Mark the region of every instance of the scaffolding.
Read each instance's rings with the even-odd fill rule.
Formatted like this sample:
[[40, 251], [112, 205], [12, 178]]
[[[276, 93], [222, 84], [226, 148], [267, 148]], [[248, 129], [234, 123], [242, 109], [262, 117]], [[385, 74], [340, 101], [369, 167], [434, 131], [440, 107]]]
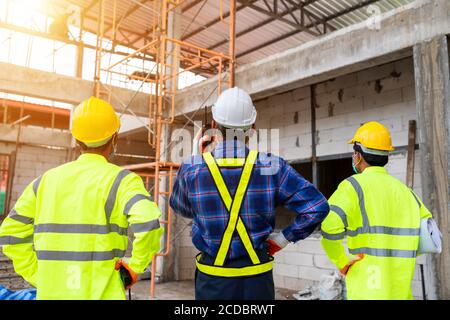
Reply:
[[[160, 222], [166, 227], [165, 247], [156, 256], [166, 257], [171, 253], [172, 229], [172, 212], [167, 202], [163, 205], [161, 196], [166, 196], [166, 202], [172, 192], [173, 179], [180, 164], [168, 161], [168, 151], [171, 144], [168, 140], [170, 126], [174, 124], [176, 115], [176, 107], [175, 98], [178, 88], [178, 79], [181, 74], [190, 71], [197, 73], [217, 76], [217, 84], [213, 90], [219, 94], [224, 86], [234, 87], [235, 53], [235, 26], [236, 0], [230, 0], [229, 31], [229, 50], [227, 54], [206, 49], [179, 39], [181, 35], [177, 32], [176, 19], [181, 18], [181, 6], [194, 0], [158, 0], [153, 2], [151, 7], [144, 6], [152, 12], [151, 29], [144, 45], [115, 62], [102, 65], [105, 55], [111, 52], [105, 44], [104, 34], [105, 30], [105, 9], [112, 13], [112, 38], [108, 44], [114, 48], [114, 41], [117, 29], [122, 20], [117, 21], [116, 12], [117, 0], [110, 1], [100, 0], [99, 4], [94, 84], [94, 95], [110, 101], [114, 94], [111, 89], [113, 75], [120, 77], [125, 81], [135, 80], [142, 82], [137, 92], [146, 84], [148, 88], [148, 120], [145, 126], [149, 132], [147, 140], [149, 147], [155, 152], [154, 161], [149, 162], [124, 167], [135, 172], [143, 178], [150, 193], [153, 191], [154, 200], [163, 211], [163, 218]], [[131, 75], [119, 68], [127, 65], [132, 58], [147, 59], [149, 56], [153, 62], [151, 68], [146, 68], [144, 64], [141, 70], [136, 70]], [[152, 261], [151, 269], [152, 274], [151, 279], [150, 296], [155, 297], [155, 280], [157, 259], [155, 255]], [[122, 102], [124, 110], [136, 116], [125, 103]], [[193, 119], [186, 116], [184, 127], [190, 122], [194, 124]], [[219, 13], [222, 17], [222, 0]], [[229, 75], [227, 81], [223, 79], [225, 75]], [[199, 110], [204, 106], [200, 105]]]

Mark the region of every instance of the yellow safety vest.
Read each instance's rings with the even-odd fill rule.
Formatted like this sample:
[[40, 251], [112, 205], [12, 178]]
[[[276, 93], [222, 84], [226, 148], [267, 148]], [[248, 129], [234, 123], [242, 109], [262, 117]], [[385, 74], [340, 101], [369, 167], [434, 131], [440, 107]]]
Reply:
[[[252, 242], [240, 215], [240, 211], [252, 173], [258, 155], [258, 151], [250, 151], [246, 159], [238, 158], [226, 158], [216, 159], [209, 153], [204, 153], [203, 158], [208, 167], [217, 188], [219, 194], [230, 216], [227, 226], [223, 234], [219, 249], [212, 266], [200, 262], [201, 254], [197, 255], [196, 260], [196, 264], [199, 271], [209, 275], [224, 277], [240, 277], [258, 275], [272, 270], [273, 266], [273, 260], [272, 256], [268, 262], [262, 264], [254, 248]], [[226, 259], [232, 240], [233, 235], [236, 230], [252, 262], [252, 265], [238, 268], [228, 267], [224, 266]], [[234, 198], [232, 198], [220, 171], [219, 166], [224, 166], [243, 167], [242, 174], [235, 193]]]
[[160, 248], [160, 240], [163, 230], [159, 223], [160, 211], [154, 202], [152, 202], [141, 178], [137, 175], [107, 162], [105, 158], [99, 155], [86, 153], [80, 156], [77, 160], [50, 170], [27, 186], [11, 212], [0, 227], [0, 245], [3, 245], [3, 251], [13, 262], [15, 271], [37, 289], [37, 299], [125, 299], [125, 291], [119, 272], [115, 270], [115, 262], [124, 255], [128, 245], [128, 229], [130, 225], [135, 237], [129, 265], [136, 273], [142, 273]]
[[351, 266], [346, 276], [347, 292], [348, 299], [412, 299], [411, 285], [415, 267], [419, 238], [421, 218], [432, 216], [412, 190], [395, 178], [389, 175], [384, 167], [367, 167], [362, 174], [355, 175], [343, 181], [329, 200], [330, 212], [322, 224], [322, 246], [330, 259], [340, 270], [350, 261], [341, 242], [346, 235], [349, 254], [354, 255], [364, 252], [365, 258]]

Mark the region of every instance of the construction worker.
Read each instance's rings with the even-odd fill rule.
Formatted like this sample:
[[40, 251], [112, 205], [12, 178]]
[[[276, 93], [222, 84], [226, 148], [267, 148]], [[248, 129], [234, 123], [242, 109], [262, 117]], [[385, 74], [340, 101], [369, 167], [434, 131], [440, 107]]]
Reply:
[[[348, 299], [412, 299], [411, 287], [419, 242], [421, 219], [431, 218], [431, 214], [412, 190], [395, 178], [389, 175], [384, 167], [388, 162], [389, 152], [393, 150], [390, 133], [383, 125], [377, 122], [368, 122], [360, 127], [353, 138], [348, 143], [353, 145], [352, 165], [356, 174], [343, 181], [329, 200], [330, 213], [321, 225], [323, 237], [321, 243], [328, 257], [346, 277], [347, 293]], [[346, 253], [342, 242], [346, 235], [350, 258]]]
[[[160, 248], [160, 238], [163, 232], [158, 219], [161, 213], [156, 204], [152, 202], [141, 178], [137, 175], [108, 162], [116, 147], [120, 121], [110, 104], [92, 96], [76, 107], [73, 114], [72, 134], [83, 152], [78, 159], [47, 171], [27, 186], [0, 228], [0, 242], [3, 246], [3, 253], [13, 261], [15, 271], [37, 289], [37, 299], [125, 299], [125, 290], [137, 281], [138, 274], [143, 272], [155, 254]], [[129, 224], [135, 236], [131, 256], [128, 263], [123, 259], [128, 243], [128, 229]]]
[[[201, 253], [196, 258], [196, 266], [195, 295], [197, 300], [212, 299], [228, 300], [235, 299], [274, 299], [275, 295], [272, 271], [273, 255], [291, 242], [296, 242], [309, 236], [325, 217], [330, 209], [323, 195], [284, 160], [276, 156], [248, 149], [244, 139], [236, 139], [253, 127], [256, 119], [256, 110], [249, 95], [241, 89], [234, 87], [223, 92], [212, 108], [213, 121], [211, 125], [217, 132], [213, 139], [204, 135], [199, 144], [202, 149], [206, 141], [214, 140], [216, 145], [213, 151], [193, 156], [184, 161], [177, 174], [169, 204], [176, 213], [193, 220], [192, 231], [192, 242]], [[275, 210], [277, 206], [283, 206], [297, 213], [295, 221], [280, 232], [274, 232], [275, 222]]]

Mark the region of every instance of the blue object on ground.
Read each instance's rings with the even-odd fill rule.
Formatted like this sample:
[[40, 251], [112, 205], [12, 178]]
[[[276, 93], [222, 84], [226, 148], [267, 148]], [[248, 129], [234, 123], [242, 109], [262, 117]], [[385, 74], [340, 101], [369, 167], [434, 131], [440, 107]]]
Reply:
[[17, 291], [11, 291], [0, 285], [0, 300], [36, 300], [36, 290], [35, 288], [19, 290]]

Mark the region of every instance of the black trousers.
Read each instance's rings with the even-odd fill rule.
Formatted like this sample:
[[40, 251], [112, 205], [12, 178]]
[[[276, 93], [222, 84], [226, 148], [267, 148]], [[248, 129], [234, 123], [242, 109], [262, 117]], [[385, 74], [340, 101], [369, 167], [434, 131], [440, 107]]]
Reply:
[[[275, 291], [272, 271], [253, 276], [233, 278], [213, 276], [205, 274], [197, 269], [195, 275], [195, 296], [196, 300], [275, 300]], [[251, 260], [247, 257], [243, 257], [232, 261], [226, 262], [225, 267], [240, 267], [252, 265]], [[213, 257], [202, 254], [201, 263], [212, 265], [214, 260]], [[257, 253], [262, 263], [270, 260], [265, 250]]]

